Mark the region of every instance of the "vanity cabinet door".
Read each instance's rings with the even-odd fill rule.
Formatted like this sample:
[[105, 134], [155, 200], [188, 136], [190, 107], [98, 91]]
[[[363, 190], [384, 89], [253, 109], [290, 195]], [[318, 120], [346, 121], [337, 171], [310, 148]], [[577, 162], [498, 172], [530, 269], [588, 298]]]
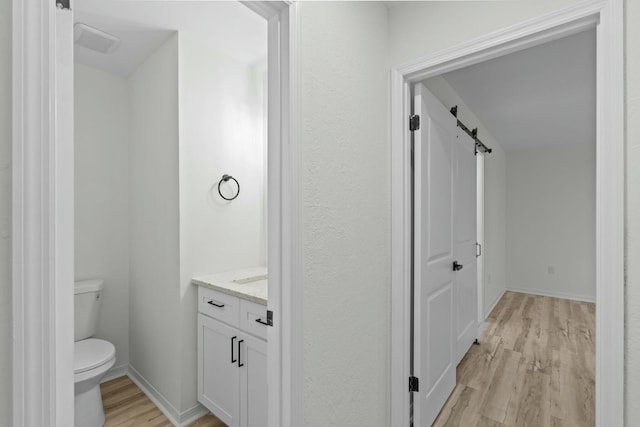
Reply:
[[240, 358], [241, 362], [240, 373], [240, 394], [241, 416], [240, 414], [241, 427], [267, 427], [267, 394], [268, 390], [267, 385], [267, 346], [266, 341], [246, 335], [240, 347]]
[[243, 338], [237, 329], [203, 315], [199, 313], [198, 318], [198, 400], [229, 427], [239, 427], [240, 371], [238, 367], [239, 348], [238, 344]]

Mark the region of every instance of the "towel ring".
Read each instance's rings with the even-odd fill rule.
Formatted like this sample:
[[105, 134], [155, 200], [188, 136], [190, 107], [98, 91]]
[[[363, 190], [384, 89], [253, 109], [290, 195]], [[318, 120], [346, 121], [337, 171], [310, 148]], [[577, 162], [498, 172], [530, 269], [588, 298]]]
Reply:
[[[226, 174], [224, 174], [218, 184], [218, 191], [220, 196], [225, 200], [229, 201], [233, 200], [237, 198], [240, 192], [240, 187], [239, 183], [235, 178], [230, 175]], [[228, 180], [233, 180], [236, 184], [237, 185], [237, 189], [236, 194], [232, 197], [229, 198], [224, 196], [221, 191], [221, 184], [224, 182], [230, 181]]]

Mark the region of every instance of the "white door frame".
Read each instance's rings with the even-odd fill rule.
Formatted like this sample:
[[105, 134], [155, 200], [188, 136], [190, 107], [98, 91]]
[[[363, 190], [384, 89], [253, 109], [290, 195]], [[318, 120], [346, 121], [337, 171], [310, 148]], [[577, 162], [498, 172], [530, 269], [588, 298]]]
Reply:
[[250, 9], [264, 17], [268, 22], [268, 155], [268, 259], [269, 285], [268, 306], [274, 313], [274, 328], [268, 328], [267, 353], [267, 364], [269, 391], [268, 398], [268, 427], [294, 427], [302, 424], [302, 398], [303, 394], [302, 371], [303, 343], [302, 338], [302, 250], [300, 238], [299, 181], [299, 132], [298, 6], [292, 1], [241, 1]]
[[[61, 79], [67, 86], [72, 78], [72, 69], [55, 75], [60, 66], [56, 59], [73, 52], [72, 39], [56, 46], [56, 14], [71, 13], [57, 10], [54, 0], [38, 1], [12, 0], [12, 293], [13, 341], [13, 426], [48, 426], [67, 427], [73, 424], [73, 281], [74, 277], [73, 166], [73, 118], [63, 106], [65, 93], [55, 93]], [[270, 52], [278, 51], [277, 59], [269, 58], [269, 225], [270, 229], [269, 254], [270, 286], [269, 305], [274, 308], [274, 327], [268, 334], [269, 370], [269, 427], [294, 427], [302, 424], [302, 310], [300, 223], [298, 175], [299, 162], [298, 9], [295, 3], [284, 1], [261, 1], [244, 3], [268, 20]]]
[[596, 427], [622, 426], [624, 417], [624, 144], [623, 29], [623, 0], [592, 0], [581, 2], [556, 12], [512, 26], [422, 58], [392, 68], [391, 75], [392, 248], [391, 253], [392, 261], [390, 398], [391, 402], [391, 426], [409, 426], [409, 394], [408, 389], [409, 365], [410, 266], [410, 133], [408, 123], [410, 112], [410, 85], [421, 80], [570, 35], [597, 26], [597, 94], [596, 235]]

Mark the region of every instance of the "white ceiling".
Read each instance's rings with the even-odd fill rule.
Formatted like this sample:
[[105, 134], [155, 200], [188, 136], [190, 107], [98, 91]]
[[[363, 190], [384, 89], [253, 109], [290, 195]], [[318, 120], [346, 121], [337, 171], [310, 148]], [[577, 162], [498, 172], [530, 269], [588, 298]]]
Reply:
[[163, 0], [151, 1], [129, 0], [83, 0], [74, 3], [75, 22], [86, 24], [118, 37], [122, 40], [116, 51], [110, 54], [101, 54], [80, 46], [75, 46], [75, 59], [80, 63], [124, 76], [128, 75], [137, 68], [140, 63], [176, 31], [191, 33], [216, 50], [244, 63], [252, 65], [260, 65], [266, 62], [267, 50], [267, 25], [265, 20], [237, 1], [177, 1]]
[[[513, 150], [548, 146], [560, 144], [595, 144], [596, 134], [596, 39], [595, 30], [591, 30], [448, 73], [443, 76], [505, 150]], [[477, 127], [475, 123], [464, 123], [470, 128]], [[482, 134], [477, 135], [482, 141]]]

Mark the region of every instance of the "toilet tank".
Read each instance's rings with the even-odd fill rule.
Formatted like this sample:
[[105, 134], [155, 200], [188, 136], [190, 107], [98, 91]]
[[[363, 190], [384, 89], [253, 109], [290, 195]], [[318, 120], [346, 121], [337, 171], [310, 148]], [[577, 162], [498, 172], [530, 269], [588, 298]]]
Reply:
[[82, 340], [93, 336], [96, 330], [102, 301], [102, 297], [104, 286], [104, 281], [100, 279], [90, 279], [92, 280], [75, 281], [74, 301], [75, 333], [74, 341]]

